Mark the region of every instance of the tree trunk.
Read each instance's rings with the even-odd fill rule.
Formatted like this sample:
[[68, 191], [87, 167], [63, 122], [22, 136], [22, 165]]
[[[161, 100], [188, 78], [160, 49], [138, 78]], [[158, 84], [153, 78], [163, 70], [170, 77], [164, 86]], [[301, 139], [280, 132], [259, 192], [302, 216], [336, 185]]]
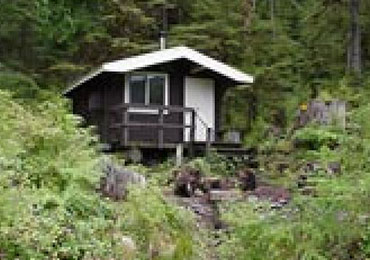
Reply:
[[360, 0], [350, 0], [350, 19], [349, 36], [348, 55], [347, 66], [350, 72], [353, 72], [357, 74], [361, 74], [361, 32], [359, 14]]
[[252, 19], [252, 13], [254, 9], [254, 1], [250, 0], [245, 0], [244, 3], [243, 9], [244, 23], [244, 30], [245, 32], [249, 32], [250, 31], [250, 27]]
[[275, 2], [274, 0], [270, 0], [270, 15], [272, 30], [272, 37], [274, 40], [276, 35], [275, 28]]

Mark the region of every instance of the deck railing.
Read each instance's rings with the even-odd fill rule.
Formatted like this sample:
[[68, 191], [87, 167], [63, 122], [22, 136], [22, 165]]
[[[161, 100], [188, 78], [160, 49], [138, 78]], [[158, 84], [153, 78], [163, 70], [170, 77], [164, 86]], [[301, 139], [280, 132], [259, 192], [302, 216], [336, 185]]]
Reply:
[[[140, 127], [141, 128], [150, 128], [157, 132], [157, 141], [155, 145], [159, 148], [163, 148], [167, 144], [164, 137], [164, 133], [165, 129], [182, 129], [184, 133], [188, 133], [190, 137], [186, 138], [189, 144], [193, 144], [195, 141], [195, 134], [197, 114], [195, 110], [192, 108], [177, 106], [147, 105], [139, 104], [121, 104], [114, 107], [110, 111], [118, 120], [110, 124], [110, 129], [114, 129], [118, 130], [120, 144], [125, 147], [129, 146], [132, 141], [129, 135], [131, 129]], [[153, 120], [147, 121], [143, 120], [139, 121], [130, 120], [130, 114], [145, 115], [155, 115], [156, 119], [154, 123]], [[181, 119], [176, 122], [165, 122], [165, 116], [175, 113], [180, 114]], [[206, 126], [206, 143], [211, 142], [211, 130]], [[180, 143], [184, 141], [183, 135], [176, 143]], [[188, 120], [185, 119], [186, 116]], [[191, 148], [191, 145], [188, 147]]]

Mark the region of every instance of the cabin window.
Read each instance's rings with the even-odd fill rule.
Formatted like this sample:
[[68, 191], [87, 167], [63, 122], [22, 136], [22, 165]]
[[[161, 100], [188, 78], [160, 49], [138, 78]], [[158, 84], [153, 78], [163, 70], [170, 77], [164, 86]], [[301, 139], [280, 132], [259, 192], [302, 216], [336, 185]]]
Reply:
[[129, 85], [128, 87], [129, 91], [129, 100], [125, 100], [129, 103], [151, 105], [169, 105], [166, 99], [167, 91], [167, 76], [164, 74], [133, 74], [129, 76], [127, 81]]
[[165, 83], [165, 77], [163, 76], [149, 76], [148, 78], [149, 92], [149, 104], [162, 105], [164, 105], [164, 101]]
[[145, 104], [146, 81], [146, 77], [144, 76], [131, 76], [130, 79], [129, 83], [130, 85], [130, 102], [133, 103], [141, 104]]

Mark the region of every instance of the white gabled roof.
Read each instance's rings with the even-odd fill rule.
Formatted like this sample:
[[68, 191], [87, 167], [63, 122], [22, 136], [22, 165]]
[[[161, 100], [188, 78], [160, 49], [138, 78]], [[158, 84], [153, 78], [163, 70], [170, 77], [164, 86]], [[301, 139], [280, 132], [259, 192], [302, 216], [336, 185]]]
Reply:
[[248, 84], [253, 83], [254, 79], [253, 77], [242, 72], [234, 68], [187, 47], [182, 46], [172, 48], [153, 52], [128, 58], [106, 63], [102, 64], [101, 68], [86, 76], [72, 85], [65, 93], [66, 94], [81, 84], [90, 79], [103, 72], [119, 72], [124, 73], [140, 69], [154, 65], [168, 62], [180, 59], [186, 59], [220, 74], [228, 78], [241, 84]]

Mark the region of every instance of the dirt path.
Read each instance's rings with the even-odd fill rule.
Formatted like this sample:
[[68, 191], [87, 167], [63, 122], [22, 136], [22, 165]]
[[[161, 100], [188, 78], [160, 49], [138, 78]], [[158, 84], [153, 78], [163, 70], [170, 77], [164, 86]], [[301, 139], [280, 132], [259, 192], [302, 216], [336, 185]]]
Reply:
[[216, 249], [220, 242], [220, 233], [224, 232], [221, 222], [220, 222], [216, 204], [208, 200], [208, 196], [206, 194], [202, 196], [184, 197], [177, 196], [170, 192], [166, 192], [165, 195], [168, 201], [188, 210], [193, 213], [196, 219], [196, 224], [200, 231], [205, 233], [200, 235], [206, 240], [202, 241], [206, 249], [206, 260], [220, 260], [217, 255]]

